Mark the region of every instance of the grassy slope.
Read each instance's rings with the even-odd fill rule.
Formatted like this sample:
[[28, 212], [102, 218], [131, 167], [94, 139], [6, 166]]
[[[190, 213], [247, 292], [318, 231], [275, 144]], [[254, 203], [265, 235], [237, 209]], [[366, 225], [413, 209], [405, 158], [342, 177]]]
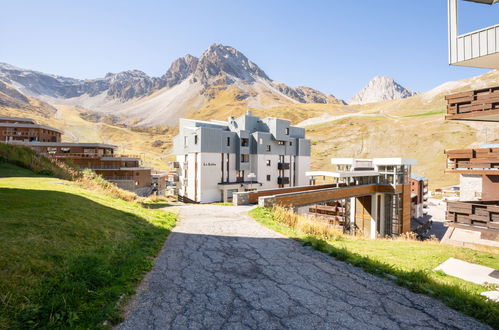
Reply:
[[315, 235], [306, 234], [277, 221], [270, 210], [260, 207], [250, 211], [250, 215], [262, 224], [276, 231], [300, 241], [332, 256], [360, 267], [369, 272], [381, 276], [388, 274], [396, 276], [396, 283], [409, 288], [413, 291], [428, 294], [441, 300], [450, 307], [474, 317], [494, 327], [499, 327], [499, 304], [487, 301], [480, 293], [491, 289], [484, 286], [474, 284], [446, 275], [441, 272], [434, 272], [433, 269], [444, 261], [451, 257], [494, 268], [499, 270], [499, 254], [492, 252], [485, 252], [445, 245], [434, 242], [424, 242], [404, 240], [369, 240], [348, 236], [340, 235], [334, 239], [329, 239]]
[[0, 255], [0, 328], [33, 327], [76, 327], [93, 328], [101, 326], [105, 320], [115, 322], [119, 320], [118, 300], [133, 293], [136, 283], [152, 265], [152, 257], [157, 254], [174, 223], [175, 217], [162, 211], [146, 209], [135, 203], [128, 202], [83, 189], [72, 182], [49, 177], [38, 176], [27, 170], [11, 165], [0, 163]]
[[[18, 109], [9, 108], [0, 106], [0, 116], [8, 116], [29, 117], [34, 119], [39, 123], [51, 126], [59, 129], [64, 130], [63, 141], [68, 142], [96, 142], [113, 144], [119, 146], [117, 153], [140, 155], [143, 160], [143, 165], [163, 169], [167, 168], [167, 162], [174, 159], [169, 153], [172, 145], [172, 138], [176, 133], [176, 129], [168, 129], [164, 132], [146, 131], [143, 132], [106, 123], [97, 123], [85, 120], [80, 117], [81, 110], [74, 107], [63, 105], [55, 105], [58, 110], [58, 115], [49, 114], [43, 115], [35, 112]], [[161, 141], [163, 142], [158, 148], [152, 144], [156, 141]]]

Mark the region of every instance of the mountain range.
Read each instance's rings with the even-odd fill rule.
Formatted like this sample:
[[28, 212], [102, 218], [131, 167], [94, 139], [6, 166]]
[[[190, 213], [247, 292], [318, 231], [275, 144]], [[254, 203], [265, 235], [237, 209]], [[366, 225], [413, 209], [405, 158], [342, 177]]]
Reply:
[[101, 142], [119, 145], [119, 153], [140, 154], [145, 166], [163, 168], [175, 157], [171, 154], [172, 138], [177, 132], [177, 119], [179, 116], [204, 120], [223, 120], [230, 116], [239, 116], [250, 108], [259, 117], [272, 116], [289, 119], [294, 124], [305, 128], [307, 137], [312, 141], [312, 170], [330, 170], [330, 157], [396, 157], [415, 158], [419, 162], [413, 168], [414, 173], [428, 177], [430, 188], [449, 186], [458, 182], [457, 175], [444, 174], [446, 160], [444, 150], [476, 147], [483, 143], [499, 143], [499, 127], [492, 123], [446, 121], [443, 116], [446, 110], [445, 95], [453, 93], [499, 85], [499, 71], [491, 71], [476, 77], [445, 83], [428, 91], [415, 94], [402, 87], [390, 78], [375, 78], [351, 102], [360, 104], [347, 104], [331, 95], [308, 87], [292, 87], [273, 80], [262, 70], [234, 48], [214, 44], [198, 58], [189, 55], [176, 59], [162, 77], [150, 77], [139, 71], [128, 71], [115, 74], [107, 74], [104, 78], [87, 80], [68, 78], [17, 68], [8, 64], [0, 64], [0, 115], [34, 118], [37, 122], [64, 130], [63, 140], [70, 142]]
[[[272, 80], [261, 68], [236, 49], [228, 46], [213, 44], [198, 58], [191, 55], [186, 55], [174, 61], [164, 75], [157, 77], [151, 77], [139, 70], [131, 70], [118, 73], [108, 73], [102, 78], [82, 80], [54, 75], [16, 67], [6, 63], [0, 63], [0, 81], [27, 96], [33, 97], [50, 104], [61, 104], [74, 106], [94, 112], [121, 117], [123, 122], [147, 126], [160, 125], [175, 126], [178, 118], [200, 110], [209, 102], [219, 97], [221, 92], [230, 90], [234, 101], [243, 101], [246, 106], [252, 108], [265, 108], [271, 106], [301, 103], [306, 104], [310, 103], [344, 105], [347, 103], [329, 94], [305, 86], [291, 87], [283, 83]], [[351, 99], [371, 102], [406, 97], [413, 94], [389, 78], [376, 78], [361, 93]]]

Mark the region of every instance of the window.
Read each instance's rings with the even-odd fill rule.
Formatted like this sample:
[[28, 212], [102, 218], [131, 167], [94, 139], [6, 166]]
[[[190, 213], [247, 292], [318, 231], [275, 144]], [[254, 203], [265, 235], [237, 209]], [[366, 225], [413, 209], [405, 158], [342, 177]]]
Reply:
[[51, 154], [55, 154], [57, 152], [57, 148], [53, 147], [48, 147], [47, 150], [48, 153]]
[[249, 139], [247, 138], [241, 138], [241, 145], [242, 147], [246, 147], [249, 146]]
[[266, 151], [269, 152], [271, 151], [271, 145], [267, 145], [266, 147]]
[[285, 141], [277, 141], [279, 145], [285, 145]]
[[70, 153], [70, 148], [63, 147], [59, 149], [62, 151], [60, 152], [65, 153]]
[[263, 144], [263, 140], [261, 137], [259, 140], [259, 144]]
[[198, 137], [196, 134], [194, 137], [194, 144], [197, 145], [198, 143]]
[[271, 160], [266, 160], [266, 164], [267, 166], [271, 166]]
[[271, 175], [267, 175], [266, 178], [266, 179], [269, 183], [271, 180]]
[[184, 147], [186, 147], [188, 143], [187, 144], [188, 139], [187, 136], [184, 136]]
[[241, 154], [241, 163], [244, 163], [249, 162], [249, 155], [247, 154]]
[[289, 135], [289, 127], [285, 129], [285, 135]]
[[230, 146], [230, 137], [227, 137], [227, 141], [226, 145], [229, 146]]
[[289, 145], [290, 146], [292, 146], [292, 142], [290, 140]]

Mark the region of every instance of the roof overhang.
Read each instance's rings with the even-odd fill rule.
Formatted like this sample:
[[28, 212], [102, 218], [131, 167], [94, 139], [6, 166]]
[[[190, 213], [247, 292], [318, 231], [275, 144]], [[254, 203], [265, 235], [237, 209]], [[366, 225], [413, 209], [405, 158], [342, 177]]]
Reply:
[[491, 5], [497, 3], [499, 3], [499, 0], [466, 0], [464, 1], [479, 3]]

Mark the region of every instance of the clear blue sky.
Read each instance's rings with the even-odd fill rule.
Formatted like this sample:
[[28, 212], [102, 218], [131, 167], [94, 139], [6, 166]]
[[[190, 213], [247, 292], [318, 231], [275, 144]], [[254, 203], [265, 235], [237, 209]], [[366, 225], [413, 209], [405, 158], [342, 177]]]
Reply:
[[[303, 84], [348, 100], [375, 75], [389, 75], [403, 85], [418, 91], [426, 91], [443, 82], [482, 74], [485, 70], [447, 66], [447, 0], [346, 0], [300, 1], [284, 0], [128, 1], [20, 1], [0, 1], [0, 61], [35, 70], [78, 78], [91, 78], [102, 77], [108, 72], [138, 69], [154, 76], [162, 75], [173, 60], [188, 53], [198, 56], [213, 43], [220, 43], [237, 48], [258, 65], [273, 79], [295, 86]], [[499, 5], [488, 6], [460, 1], [461, 33], [499, 23]]]

